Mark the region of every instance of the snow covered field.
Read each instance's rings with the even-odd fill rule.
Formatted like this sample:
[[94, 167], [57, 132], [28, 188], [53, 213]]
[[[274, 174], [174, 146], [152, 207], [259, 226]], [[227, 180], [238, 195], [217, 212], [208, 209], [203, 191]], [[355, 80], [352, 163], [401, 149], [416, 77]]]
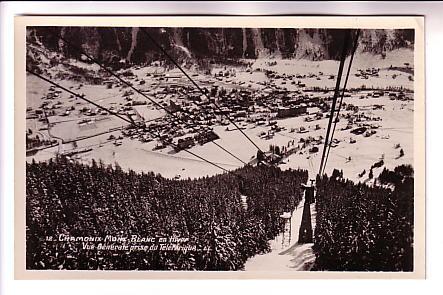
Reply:
[[[290, 220], [291, 224], [291, 239], [289, 245], [283, 245], [282, 241], [283, 237], [283, 233], [277, 236], [274, 240], [270, 241], [271, 251], [268, 253], [254, 256], [247, 261], [245, 265], [245, 271], [286, 271], [290, 270], [299, 271], [309, 271], [315, 260], [315, 256], [312, 250], [313, 243], [300, 244], [298, 243], [299, 231], [303, 213], [304, 198], [293, 212]], [[316, 218], [315, 204], [310, 205], [311, 215], [311, 222], [314, 231]]]
[[[183, 151], [176, 153], [170, 148], [154, 151], [155, 141], [145, 143], [125, 137], [118, 146], [108, 139], [111, 134], [117, 137], [122, 133], [117, 129], [128, 124], [111, 115], [101, 114], [89, 117], [83, 115], [62, 117], [58, 116], [50, 117], [50, 135], [44, 123], [34, 120], [27, 120], [27, 127], [38, 131], [45, 138], [62, 138], [66, 141], [76, 140], [77, 148], [94, 147], [91, 151], [76, 155], [77, 159], [84, 162], [89, 162], [93, 159], [102, 161], [107, 164], [117, 163], [123, 168], [138, 171], [153, 171], [168, 177], [197, 177], [222, 173], [220, 169], [205, 162]], [[359, 107], [361, 112], [370, 117], [380, 117], [382, 121], [372, 122], [380, 126], [374, 135], [367, 137], [351, 134], [349, 130], [341, 130], [348, 123], [343, 119], [339, 122], [334, 136], [339, 142], [331, 151], [326, 169], [329, 174], [334, 168], [342, 169], [345, 177], [358, 181], [366, 181], [368, 173], [362, 177], [357, 176], [364, 170], [368, 171], [372, 164], [383, 158], [387, 169], [402, 164], [413, 164], [413, 101], [390, 100], [388, 96], [377, 98], [370, 97], [360, 98], [363, 93], [357, 93], [345, 98], [343, 102]], [[375, 66], [381, 68], [379, 77], [370, 77], [366, 81], [351, 74], [348, 87], [358, 87], [362, 85], [378, 87], [402, 87], [413, 90], [413, 81], [408, 80], [406, 72], [387, 70], [390, 65], [399, 67], [406, 63], [413, 65], [412, 50], [401, 49], [389, 53], [385, 59], [360, 54], [355, 58], [351, 73], [355, 73], [357, 69]], [[293, 140], [296, 146], [301, 138], [325, 136], [328, 119], [324, 118], [310, 122], [305, 122], [306, 115], [297, 117], [278, 120], [278, 125], [287, 129], [276, 133], [272, 139], [262, 139], [260, 133], [268, 131], [269, 127], [246, 124], [244, 132], [256, 142], [262, 150], [268, 150], [270, 144], [282, 146], [287, 146]], [[334, 87], [335, 80], [326, 77], [337, 73], [338, 61], [320, 61], [260, 59], [254, 62], [251, 68], [263, 68], [271, 61], [277, 61], [276, 65], [266, 67], [279, 73], [307, 75], [314, 72], [320, 79], [306, 77], [298, 79], [308, 86]], [[125, 92], [116, 87], [110, 88], [103, 85], [84, 85], [80, 87], [78, 82], [60, 79], [59, 83], [108, 108], [118, 108], [117, 102], [121, 101]], [[225, 126], [213, 126], [220, 139], [216, 142], [246, 162], [252, 161], [256, 154], [256, 148], [237, 130], [227, 131]], [[237, 88], [242, 81], [244, 87], [260, 90], [264, 87], [258, 83], [267, 79], [263, 72], [247, 72], [242, 68], [237, 68], [235, 77], [218, 80], [197, 73], [194, 77], [198, 83], [213, 81], [214, 85], [230, 85]], [[163, 72], [174, 80], [160, 82], [166, 85], [170, 83], [187, 83], [177, 70], [166, 71], [160, 67], [134, 67], [135, 81], [143, 80], [147, 82], [136, 87], [155, 95], [158, 83], [145, 74]], [[318, 171], [323, 145], [318, 145], [319, 152], [309, 153], [307, 149], [299, 153], [293, 154], [281, 165], [281, 169], [296, 168], [308, 169], [312, 178]], [[242, 163], [219, 149], [213, 144], [209, 143], [202, 146], [198, 145], [191, 147], [191, 151], [230, 170], [240, 167]], [[27, 77], [27, 106], [37, 109], [50, 86], [32, 75]], [[62, 146], [46, 149], [26, 159], [47, 160], [58, 152], [73, 149], [72, 142]], [[165, 113], [149, 104], [135, 108], [146, 120], [160, 118]], [[74, 107], [77, 110], [88, 105], [62, 91], [57, 100], [63, 102], [63, 108]], [[295, 90], [296, 86], [277, 79], [275, 83], [290, 90]], [[308, 133], [299, 133], [289, 131], [304, 126]], [[398, 145], [404, 150], [404, 157], [399, 157]], [[133, 100], [145, 100], [137, 95], [130, 95]], [[83, 119], [92, 119], [88, 124], [80, 124]], [[375, 177], [383, 168], [374, 169]], [[315, 108], [309, 108], [307, 112], [316, 113]], [[394, 71], [398, 76], [394, 79], [390, 78]], [[374, 105], [381, 105], [383, 109], [375, 109]], [[88, 64], [92, 70], [98, 70]], [[357, 142], [350, 143], [351, 138]], [[230, 124], [230, 130], [235, 128]]]

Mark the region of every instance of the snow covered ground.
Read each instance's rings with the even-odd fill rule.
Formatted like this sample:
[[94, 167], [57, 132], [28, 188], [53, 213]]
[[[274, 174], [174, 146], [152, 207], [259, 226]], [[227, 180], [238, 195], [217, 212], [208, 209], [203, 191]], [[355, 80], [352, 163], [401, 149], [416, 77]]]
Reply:
[[[379, 55], [375, 56], [369, 53], [358, 53], [354, 58], [351, 69], [351, 74], [347, 88], [355, 88], [365, 84], [368, 87], [401, 87], [413, 89], [413, 82], [408, 79], [409, 74], [398, 70], [389, 70], [389, 66], [400, 67], [404, 67], [406, 62], [410, 67], [414, 67], [413, 51], [409, 49], [397, 49], [387, 53], [386, 58], [383, 58]], [[309, 87], [335, 87], [335, 79], [328, 79], [328, 75], [337, 75], [337, 70], [339, 65], [338, 61], [331, 60], [313, 61], [302, 59], [285, 59], [263, 58], [255, 61], [252, 66], [252, 69], [266, 69], [274, 71], [280, 74], [284, 74], [288, 75], [295, 74], [306, 75], [323, 73], [319, 80], [315, 78], [304, 79], [302, 82]], [[359, 69], [363, 70], [369, 68], [380, 68], [379, 77], [371, 77], [367, 80], [353, 76]], [[254, 80], [263, 80], [263, 72], [255, 72], [251, 75], [239, 75], [240, 79], [245, 79], [245, 81]], [[345, 68], [347, 68], [350, 58], [345, 61]], [[287, 84], [285, 85], [290, 91], [293, 86]], [[276, 65], [268, 66], [271, 62], [276, 62]], [[392, 79], [393, 74], [397, 75], [396, 79]]]
[[[138, 171], [153, 171], [168, 177], [197, 177], [222, 173], [220, 169], [205, 162], [184, 151], [176, 153], [170, 148], [153, 151], [155, 141], [144, 143], [137, 140], [123, 139], [121, 145], [116, 145], [108, 139], [111, 134], [117, 137], [121, 135], [121, 131], [111, 131], [128, 124], [110, 115], [83, 116], [71, 114], [65, 117], [59, 116], [49, 117], [52, 124], [48, 133], [46, 123], [36, 120], [27, 120], [27, 127], [32, 129], [44, 138], [63, 138], [66, 142], [78, 139], [76, 143], [78, 148], [93, 147], [91, 151], [75, 156], [81, 161], [87, 163], [93, 159], [102, 161], [107, 164], [117, 163], [123, 168]], [[341, 130], [348, 123], [343, 119], [339, 121], [334, 137], [340, 141], [331, 151], [326, 169], [327, 174], [335, 168], [342, 169], [345, 177], [358, 181], [367, 181], [367, 176], [357, 177], [364, 170], [368, 171], [373, 164], [383, 157], [387, 169], [402, 164], [413, 164], [413, 117], [414, 101], [391, 100], [386, 96], [378, 98], [368, 97], [364, 91], [344, 98], [344, 103], [356, 105], [368, 117], [380, 117], [381, 121], [373, 123], [380, 125], [375, 134], [369, 137], [351, 134], [349, 130]], [[413, 81], [409, 80], [407, 73], [397, 70], [388, 70], [389, 66], [402, 67], [406, 63], [413, 67], [413, 51], [406, 49], [389, 51], [385, 59], [365, 53], [358, 53], [354, 60], [348, 87], [358, 87], [362, 85], [380, 87], [402, 87], [413, 90]], [[297, 147], [301, 138], [325, 136], [328, 119], [326, 118], [305, 123], [305, 116], [278, 120], [278, 125], [287, 129], [276, 133], [272, 139], [261, 138], [260, 133], [269, 131], [270, 127], [246, 124], [244, 132], [263, 150], [268, 150], [270, 145], [286, 146], [293, 141]], [[335, 79], [328, 79], [328, 75], [335, 75], [338, 67], [338, 61], [312, 61], [301, 59], [271, 59], [261, 58], [253, 62], [251, 69], [266, 68], [281, 74], [317, 75], [318, 79], [309, 77], [297, 79], [308, 86], [334, 87]], [[136, 76], [130, 79], [142, 91], [155, 95], [160, 85], [189, 83], [177, 69], [167, 70], [161, 67], [149, 66], [130, 69]], [[64, 79], [57, 81], [67, 87], [106, 107], [118, 109], [124, 101], [124, 90], [116, 86], [109, 88], [104, 85], [92, 85]], [[235, 73], [235, 77], [227, 77], [217, 79], [190, 70], [198, 84], [211, 83], [235, 88], [244, 87], [259, 91], [265, 87], [258, 83], [268, 80], [263, 71], [247, 71], [243, 66], [233, 69], [225, 67]], [[227, 131], [225, 126], [213, 126], [220, 139], [216, 142], [246, 162], [252, 161], [256, 154], [256, 149], [238, 130]], [[301, 168], [309, 170], [310, 175], [315, 175], [319, 167], [323, 145], [318, 145], [319, 152], [311, 153], [306, 150], [292, 155], [280, 166], [282, 169]], [[191, 151], [229, 170], [240, 167], [242, 163], [228, 154], [223, 152], [213, 144], [209, 143], [203, 146], [195, 145]], [[32, 76], [27, 76], [27, 106], [37, 110], [48, 90], [50, 85]], [[62, 108], [74, 107], [76, 112], [88, 104], [62, 91], [54, 101], [62, 101]], [[73, 144], [69, 143], [62, 146], [46, 149], [26, 159], [47, 160], [58, 152], [73, 149]], [[163, 116], [164, 112], [154, 108], [148, 101], [148, 105], [136, 107], [138, 113], [148, 120]], [[358, 69], [364, 69], [370, 67], [380, 67], [380, 75], [364, 80], [354, 75]], [[98, 71], [97, 67], [70, 59], [71, 64], [92, 71]], [[300, 89], [296, 85], [289, 83], [283, 84], [284, 79], [275, 79], [275, 84], [290, 90]], [[169, 80], [160, 81], [152, 78], [155, 73], [164, 73]], [[309, 132], [300, 134], [289, 130], [304, 126]], [[54, 75], [59, 71], [66, 70], [61, 65], [48, 70]], [[146, 100], [138, 95], [130, 94], [133, 100]], [[405, 155], [399, 158], [399, 148], [393, 148], [399, 144]], [[80, 124], [83, 119], [90, 119], [89, 124]], [[383, 168], [374, 169], [375, 177]], [[316, 112], [316, 108], [308, 108], [311, 114]], [[214, 68], [213, 73], [226, 68]], [[374, 109], [375, 105], [382, 105], [382, 109]], [[398, 76], [394, 79], [390, 76], [394, 73]], [[141, 80], [146, 82], [142, 85], [138, 85]], [[230, 124], [229, 130], [235, 129]], [[357, 142], [350, 143], [351, 138]]]
[[[361, 100], [353, 96], [344, 100], [363, 107], [375, 104], [384, 104], [384, 110], [369, 110], [365, 112], [369, 115], [380, 116], [383, 120], [377, 123], [381, 125], [376, 134], [370, 137], [352, 135], [349, 130], [339, 130], [347, 125], [344, 119], [337, 124], [335, 136], [340, 142], [337, 147], [331, 149], [326, 172], [330, 173], [333, 168], [343, 169], [344, 176], [354, 180], [364, 180], [357, 177], [364, 169], [368, 171], [373, 164], [383, 157], [387, 167], [392, 168], [401, 164], [413, 164], [413, 102], [392, 101], [387, 98], [374, 98]], [[124, 139], [120, 147], [106, 141], [111, 134], [120, 135], [118, 131], [76, 142], [79, 148], [95, 146], [93, 150], [79, 156], [84, 160], [100, 159], [109, 164], [119, 163], [122, 168], [131, 169], [138, 171], [152, 171], [160, 173], [167, 177], [173, 177], [179, 174], [183, 177], [197, 177], [219, 173], [221, 170], [183, 151], [176, 153], [169, 148], [152, 152], [155, 142], [143, 143], [136, 140]], [[282, 146], [293, 140], [297, 144], [301, 138], [309, 136], [317, 137], [321, 135], [325, 136], [327, 124], [327, 118], [311, 122], [304, 122], [303, 117], [278, 120], [278, 124], [286, 129], [275, 134], [274, 138], [268, 140], [260, 138], [258, 134], [270, 128], [261, 126], [245, 128], [244, 132], [249, 136], [264, 150], [268, 150], [270, 144]], [[224, 126], [216, 126], [213, 130], [221, 137], [217, 142], [244, 161], [249, 162], [255, 155], [256, 148], [237, 130], [226, 131]], [[122, 122], [113, 118], [106, 120], [96, 121], [90, 129], [78, 127], [75, 121], [58, 124], [51, 128], [51, 134], [68, 140], [80, 135], [85, 136], [93, 135], [99, 131], [122, 126]], [[315, 175], [318, 169], [323, 146], [319, 145], [319, 152], [310, 154], [306, 151], [291, 155], [281, 167], [282, 169], [295, 168], [308, 169], [311, 175]], [[197, 145], [191, 151], [219, 164], [227, 169], [235, 169], [243, 164], [210, 143], [203, 146]], [[38, 160], [46, 160], [53, 155], [59, 149], [55, 147], [39, 153], [32, 157]], [[290, 132], [290, 128], [297, 128], [301, 126], [307, 128], [310, 132], [301, 134], [296, 132]], [[393, 147], [399, 143], [405, 154], [402, 158], [398, 158], [400, 150]], [[356, 143], [350, 144], [350, 138], [356, 139]], [[65, 145], [64, 150], [71, 149], [70, 145]], [[321, 129], [313, 130], [317, 123]], [[380, 170], [375, 169], [374, 176]]]
[[[283, 246], [283, 233], [279, 235], [273, 240], [270, 241], [271, 251], [265, 254], [255, 256], [249, 259], [245, 264], [245, 271], [309, 271], [315, 260], [315, 256], [312, 250], [313, 243], [301, 244], [298, 243], [298, 236], [303, 213], [304, 198], [292, 213], [291, 224], [291, 240], [288, 246]], [[316, 215], [315, 208], [315, 204], [311, 204], [311, 220], [314, 231], [315, 228]]]
[[[118, 146], [109, 136], [119, 137], [122, 133], [118, 129], [128, 124], [107, 114], [88, 117], [82, 115], [50, 116], [51, 127], [49, 132], [46, 123], [35, 119], [27, 119], [27, 127], [44, 138], [62, 138], [66, 141], [76, 140], [76, 144], [68, 143], [45, 149], [32, 156], [28, 156], [27, 160], [45, 161], [64, 151], [87, 148], [92, 149], [73, 157], [82, 163], [90, 163], [93, 159], [108, 164], [118, 163], [125, 170], [131, 169], [138, 172], [152, 171], [167, 177], [193, 178], [223, 173], [220, 169], [184, 151], [176, 152], [170, 147], [154, 151], [157, 141], [143, 142], [125, 137]], [[369, 97], [364, 91], [343, 99], [345, 103], [360, 107], [359, 111], [372, 118], [380, 117], [380, 121], [369, 122], [379, 125], [375, 134], [369, 137], [351, 134], [349, 130], [342, 130], [347, 124], [346, 119], [340, 119], [334, 136], [338, 141], [337, 146], [332, 148], [326, 168], [326, 173], [330, 174], [335, 167], [343, 171], [344, 177], [356, 181], [367, 182], [369, 169], [376, 162], [383, 158], [385, 167], [392, 169], [400, 164], [413, 164], [413, 133], [414, 101], [390, 100], [387, 95], [379, 98]], [[347, 88], [366, 86], [371, 87], [401, 87], [413, 90], [413, 82], [406, 71], [388, 69], [392, 65], [400, 68], [406, 63], [413, 67], [413, 55], [411, 50], [402, 49], [390, 52], [384, 59], [359, 53], [355, 58]], [[245, 271], [266, 271], [309, 270], [315, 258], [312, 252], [312, 244], [297, 244], [298, 235], [303, 209], [303, 200], [291, 215], [291, 241], [288, 246], [282, 247], [282, 233], [270, 242], [272, 252], [262, 255], [258, 255], [248, 260], [245, 267]], [[260, 134], [268, 131], [271, 127], [245, 124], [244, 132], [264, 151], [269, 150], [269, 145], [288, 146], [298, 146], [301, 138], [325, 136], [328, 118], [308, 122], [304, 120], [317, 112], [317, 108], [308, 108], [309, 115], [278, 120], [278, 125], [286, 129], [275, 133], [272, 139], [263, 139]], [[328, 75], [336, 75], [338, 61], [323, 61], [264, 59], [253, 61], [252, 69], [265, 68], [279, 73], [307, 75], [315, 74], [317, 78], [297, 78], [307, 86], [334, 87], [336, 79], [329, 79]], [[214, 78], [195, 73], [194, 78], [201, 85], [217, 85], [234, 88], [243, 87], [259, 91], [265, 87], [258, 83], [268, 80], [263, 71], [247, 71], [239, 66], [234, 77]], [[145, 67], [135, 67], [133, 71], [137, 77], [134, 83], [144, 79], [145, 83], [136, 87], [154, 96], [158, 87], [170, 83], [189, 83], [176, 69], [169, 71], [159, 67]], [[104, 85], [85, 85], [80, 87], [78, 82], [70, 80], [57, 80], [63, 85], [108, 108], [118, 108], [125, 92], [117, 87], [108, 88]], [[220, 139], [215, 141], [247, 163], [256, 157], [256, 149], [240, 132], [230, 126], [212, 126]], [[311, 153], [306, 149], [291, 155], [279, 166], [283, 169], [298, 168], [307, 169], [312, 179], [318, 172], [323, 145], [319, 144], [319, 152]], [[191, 147], [191, 151], [228, 170], [232, 170], [241, 167], [242, 163], [228, 154], [223, 152], [212, 143]], [[27, 76], [27, 107], [38, 110], [50, 85], [32, 76]], [[63, 92], [54, 100], [63, 101], [63, 108], [75, 107], [75, 111], [89, 105]], [[147, 120], [161, 117], [165, 114], [149, 104], [145, 106], [137, 106], [137, 112]], [[379, 76], [365, 79], [355, 76], [357, 69], [380, 68]], [[298, 86], [280, 80], [275, 81], [275, 85], [297, 91]], [[155, 73], [165, 73], [170, 81], [159, 82], [150, 78]], [[77, 61], [71, 61], [73, 65], [97, 71], [96, 67]], [[290, 131], [303, 126], [309, 132], [301, 133]], [[312, 222], [315, 228], [315, 207], [311, 205]], [[382, 167], [374, 169], [374, 178], [382, 171]], [[83, 119], [92, 119], [90, 124], [79, 124]], [[50, 70], [54, 74], [63, 68], [55, 67]], [[130, 95], [135, 100], [143, 100], [138, 95]], [[404, 156], [399, 157], [399, 145], [404, 152]], [[358, 175], [364, 170], [368, 172], [363, 176]], [[277, 62], [272, 67], [269, 62]], [[343, 110], [342, 114], [351, 113]]]

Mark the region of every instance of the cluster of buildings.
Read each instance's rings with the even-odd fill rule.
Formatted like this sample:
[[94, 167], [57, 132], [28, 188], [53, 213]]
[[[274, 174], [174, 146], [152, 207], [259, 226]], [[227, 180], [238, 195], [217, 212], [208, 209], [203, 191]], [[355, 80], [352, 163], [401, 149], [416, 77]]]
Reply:
[[[146, 142], [160, 139], [156, 148], [162, 148], [172, 144], [176, 151], [189, 148], [197, 144], [203, 145], [220, 137], [214, 132], [213, 126], [226, 126], [227, 131], [236, 129], [232, 122], [241, 128], [260, 126], [270, 126], [270, 131], [278, 132], [279, 128], [275, 120], [308, 115], [308, 108], [317, 107], [319, 111], [313, 118], [306, 116], [306, 121], [323, 119], [323, 113], [329, 111], [328, 99], [331, 93], [325, 89], [307, 89], [304, 84], [295, 79], [311, 78], [319, 79], [325, 75], [321, 72], [307, 75], [287, 75], [268, 70], [265, 71], [266, 81], [256, 83], [261, 88], [241, 87], [236, 83], [228, 83], [228, 79], [237, 75], [235, 71], [221, 70], [198, 82], [204, 92], [196, 88], [180, 74], [150, 73], [145, 74], [146, 78], [128, 71], [122, 73], [127, 81], [155, 100], [155, 104], [138, 96], [127, 86], [111, 79], [101, 81], [107, 89], [118, 88], [119, 92], [108, 106], [110, 111], [126, 116], [138, 124], [139, 128], [129, 125], [122, 136]], [[45, 113], [35, 111], [34, 115], [45, 116], [57, 115], [68, 116], [77, 108], [73, 106], [79, 104], [76, 113], [83, 118], [78, 124], [86, 124], [90, 119], [84, 116], [110, 115], [106, 110], [94, 108], [79, 99], [71, 96], [70, 105], [66, 106], [57, 100], [61, 95], [61, 91], [51, 87], [41, 106]], [[390, 99], [405, 99], [404, 92], [392, 92], [374, 91], [371, 97], [379, 97], [389, 94]], [[366, 77], [378, 75], [379, 69], [371, 68], [359, 71], [356, 76]], [[275, 81], [297, 85], [298, 90], [292, 91], [277, 85]], [[163, 111], [163, 115], [157, 118], [152, 118], [149, 111], [144, 112], [139, 109]], [[197, 78], [198, 74], [192, 74]]]
[[[158, 134], [161, 139], [162, 144], [158, 144], [157, 148], [162, 148], [172, 143], [176, 150], [186, 149], [198, 144], [202, 145], [219, 138], [212, 127], [226, 125], [227, 131], [236, 129], [232, 122], [244, 129], [249, 125], [268, 125], [271, 120], [306, 115], [308, 107], [320, 101], [318, 98], [312, 98], [301, 95], [300, 92], [292, 92], [281, 90], [275, 90], [271, 92], [263, 92], [247, 88], [227, 88], [217, 85], [204, 88], [205, 94], [191, 85], [171, 81], [153, 90], [147, 91], [146, 94], [150, 95], [161, 105], [166, 115], [152, 121], [148, 116], [144, 117], [142, 112], [136, 112], [135, 121], [142, 123], [146, 126], [138, 131], [133, 128], [125, 134], [131, 138], [149, 142], [153, 137], [138, 133]], [[149, 101], [145, 107], [161, 110]]]
[[360, 77], [362, 79], [369, 79], [369, 77], [379, 77], [379, 73], [380, 69], [378, 68], [368, 68], [366, 69], [359, 69], [357, 73], [355, 75], [356, 77]]

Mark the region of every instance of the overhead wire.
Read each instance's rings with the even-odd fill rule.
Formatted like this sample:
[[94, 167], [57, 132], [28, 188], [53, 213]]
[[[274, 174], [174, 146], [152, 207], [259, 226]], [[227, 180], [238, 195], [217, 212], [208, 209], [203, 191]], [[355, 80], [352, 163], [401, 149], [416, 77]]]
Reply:
[[338, 71], [337, 78], [331, 109], [327, 130], [323, 151], [318, 174], [322, 174], [325, 157], [327, 149], [329, 143], [329, 139], [332, 123], [334, 116], [337, 99], [339, 93], [341, 80], [345, 61], [348, 49], [348, 45], [350, 37], [350, 33], [351, 33], [350, 29], [346, 29], [344, 39], [344, 43], [342, 49], [340, 63]]
[[[350, 30], [346, 30], [339, 69], [331, 109], [322, 157], [320, 165], [319, 174], [323, 173], [329, 156], [331, 144], [335, 131], [340, 109], [341, 108], [352, 62], [358, 41], [359, 30], [358, 29], [354, 42], [354, 46], [347, 73], [345, 83], [343, 88], [338, 110], [335, 109], [339, 92], [341, 80], [343, 72], [344, 64], [348, 50], [348, 46], [350, 35]], [[156, 105], [175, 117], [177, 117], [175, 114], [136, 88], [109, 69], [103, 65], [96, 59], [77, 46], [60, 35], [59, 39], [78, 51], [111, 75]], [[140, 127], [131, 119], [123, 116], [84, 97], [84, 95], [80, 95], [44, 77], [33, 71], [27, 69], [28, 72], [51, 84], [60, 88], [75, 96], [80, 98], [97, 107], [137, 127]], [[210, 102], [211, 99], [207, 92], [202, 89], [164, 48], [143, 28], [140, 28], [141, 31], [189, 80]], [[221, 112], [258, 150], [263, 152], [257, 144], [227, 115]], [[226, 172], [232, 172], [186, 149], [183, 150], [200, 159], [221, 169]], [[224, 151], [244, 164], [246, 163], [217, 143], [210, 141]], [[333, 129], [331, 135], [331, 128], [335, 112], [337, 112]], [[221, 107], [214, 101], [213, 104], [220, 112]], [[176, 145], [171, 143], [172, 146]]]
[[[109, 109], [98, 104], [87, 98], [83, 95], [78, 94], [63, 86], [29, 69], [26, 69], [27, 72], [47, 82], [52, 85], [61, 89], [79, 98], [84, 100], [89, 103], [101, 109], [106, 111], [124, 121], [138, 128], [143, 127], [138, 125], [134, 121], [127, 118]], [[224, 168], [217, 164], [212, 162], [197, 154], [186, 149], [181, 149], [191, 155], [198, 158], [228, 173], [231, 173], [241, 179], [243, 179], [241, 176], [231, 171]], [[149, 133], [153, 133], [155, 137], [161, 138], [160, 134], [156, 134], [152, 131], [148, 131]], [[175, 148], [179, 147], [172, 143], [169, 144]]]
[[354, 57], [354, 55], [358, 46], [358, 40], [360, 32], [359, 28], [357, 30], [354, 38], [354, 42], [350, 59], [348, 66], [348, 67], [344, 84], [342, 89], [341, 96], [339, 104], [334, 122], [333, 128], [330, 141], [329, 142], [326, 156], [322, 171], [322, 175], [324, 173], [329, 156], [332, 141], [334, 137], [335, 132], [337, 123], [339, 119], [339, 116], [343, 101], [343, 100], [345, 93], [348, 80]]
[[[168, 52], [143, 28], [140, 28], [140, 30], [158, 49], [177, 67], [188, 79], [210, 102], [210, 97], [188, 74]], [[213, 104], [234, 126], [237, 129], [261, 152], [263, 153], [263, 152], [260, 148], [242, 129], [227, 115], [223, 113], [220, 106], [214, 101]]]
[[[172, 116], [179, 120], [180, 120], [186, 124], [183, 120], [165, 107], [138, 89], [134, 87], [131, 83], [128, 82], [123, 79], [113, 71], [108, 68], [95, 58], [88, 54], [82, 49], [65, 38], [58, 33], [54, 31], [58, 36], [59, 39], [69, 46], [85, 56], [104, 70], [111, 75], [116, 78], [122, 83], [123, 83], [139, 94], [147, 99], [151, 102], [158, 107], [162, 109]], [[246, 162], [242, 160], [237, 156], [236, 156], [231, 152], [226, 149], [219, 144], [212, 141], [210, 141], [221, 149], [239, 161], [246, 165]]]

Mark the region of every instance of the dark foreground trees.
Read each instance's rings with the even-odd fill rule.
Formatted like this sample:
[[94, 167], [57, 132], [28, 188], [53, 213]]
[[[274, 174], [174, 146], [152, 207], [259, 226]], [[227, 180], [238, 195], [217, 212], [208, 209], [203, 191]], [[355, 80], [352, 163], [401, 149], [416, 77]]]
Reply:
[[[243, 180], [232, 174], [225, 174], [193, 180], [172, 180], [150, 173], [123, 172], [119, 167], [106, 166], [94, 162], [91, 167], [73, 162], [64, 158], [58, 158], [49, 162], [26, 164], [26, 248], [28, 269], [47, 269], [184, 270], [238, 270], [243, 268], [245, 262], [249, 257], [269, 250], [268, 240], [276, 236], [283, 229], [279, 215], [284, 211], [293, 210], [301, 198], [300, 184], [307, 181], [307, 171], [283, 171], [274, 167], [245, 167], [235, 171]], [[108, 235], [119, 237], [130, 237], [134, 235], [141, 237], [185, 237], [190, 239], [185, 245], [197, 250], [183, 251], [121, 251], [84, 249], [80, 241], [57, 241], [60, 235], [78, 237], [104, 237]], [[240, 194], [247, 195], [248, 210], [243, 209]], [[114, 243], [121, 246], [125, 243]]]
[[325, 176], [317, 179], [317, 220], [315, 232], [314, 250], [316, 257], [315, 270], [349, 271], [413, 271], [414, 183], [412, 166], [399, 166], [394, 171], [384, 170], [379, 179], [385, 187], [372, 187], [362, 184], [357, 184], [337, 178], [329, 178]]

